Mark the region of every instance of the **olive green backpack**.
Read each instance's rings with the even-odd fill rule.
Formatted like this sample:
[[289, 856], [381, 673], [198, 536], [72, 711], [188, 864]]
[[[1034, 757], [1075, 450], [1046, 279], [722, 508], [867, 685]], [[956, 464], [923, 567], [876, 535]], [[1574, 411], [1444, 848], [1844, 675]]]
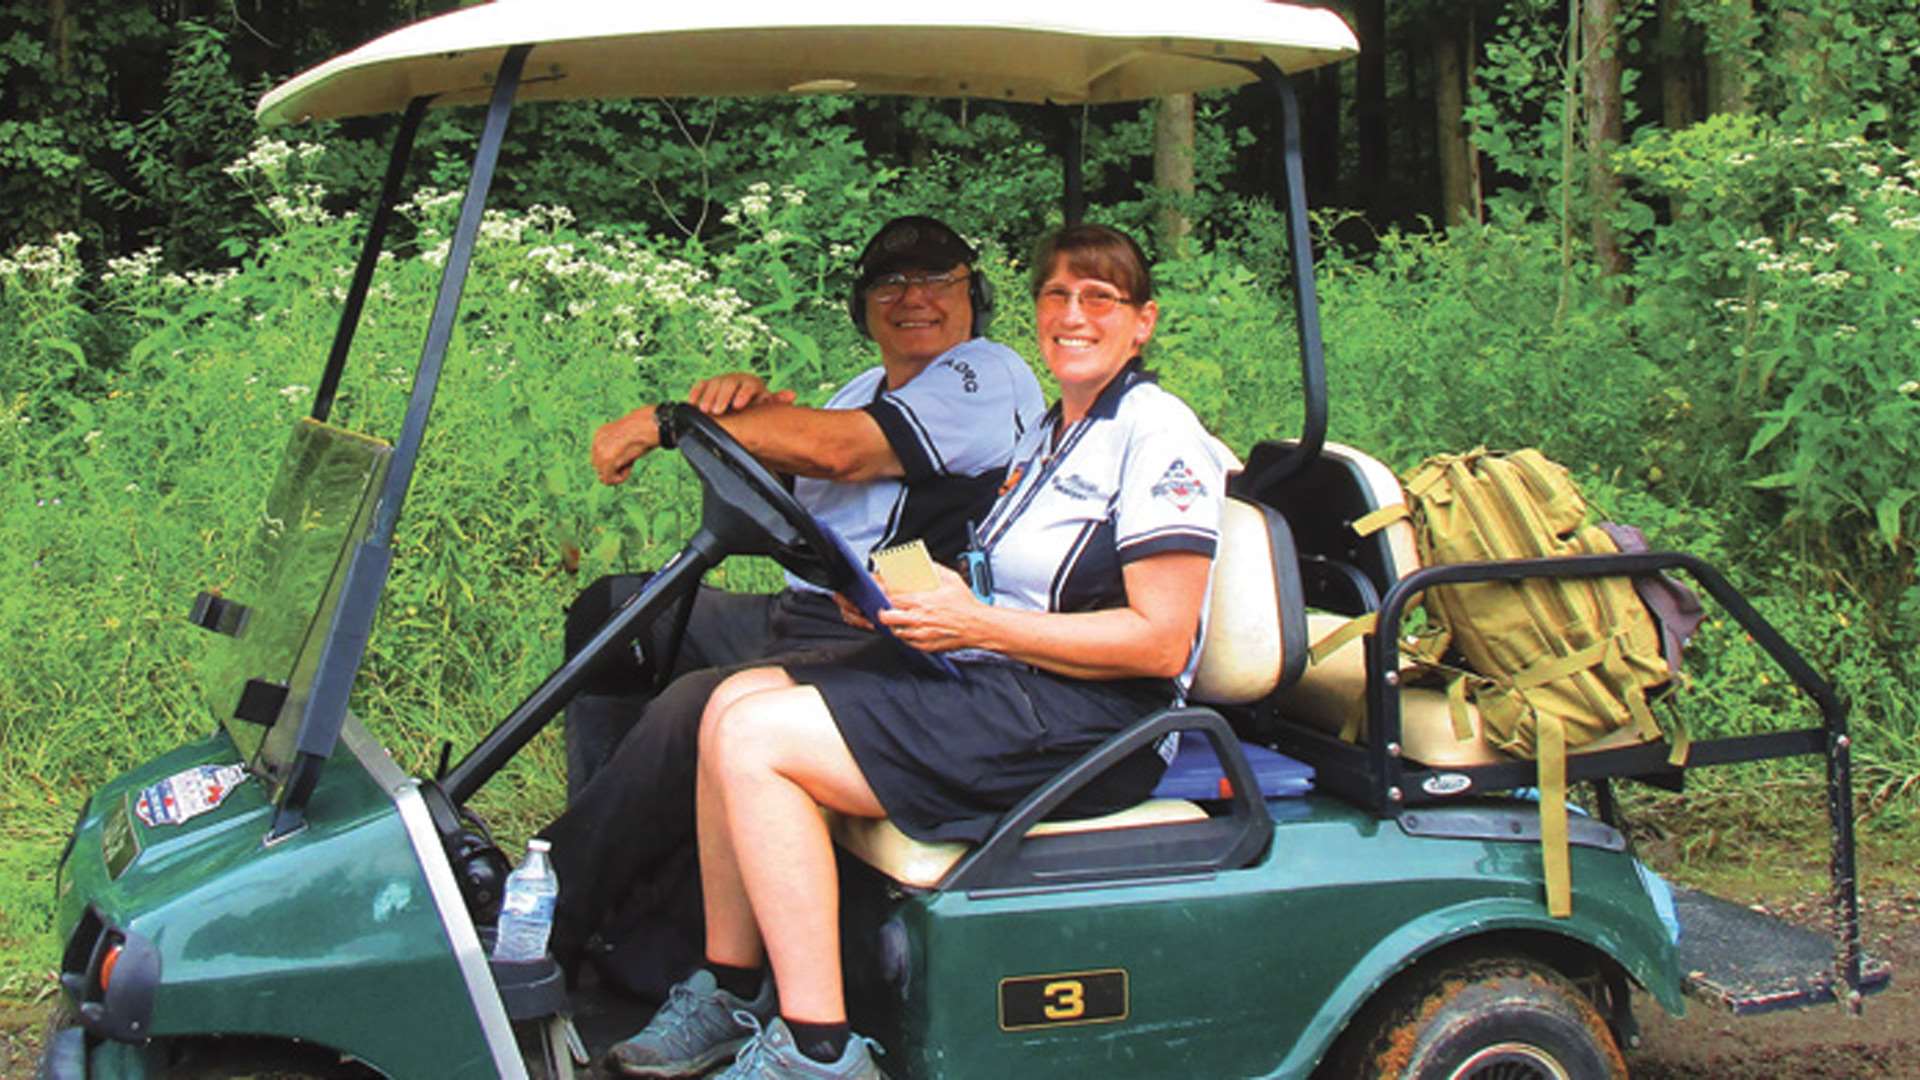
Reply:
[[[1417, 663], [1446, 674], [1456, 738], [1474, 737], [1466, 706], [1470, 701], [1480, 713], [1482, 736], [1502, 752], [1538, 761], [1542, 845], [1549, 911], [1558, 918], [1572, 913], [1567, 844], [1566, 754], [1603, 739], [1612, 744], [1656, 741], [1665, 737], [1649, 707], [1648, 693], [1671, 680], [1658, 625], [1626, 576], [1466, 583], [1428, 589], [1421, 598], [1429, 627], [1408, 650]], [[1533, 448], [1500, 454], [1480, 447], [1468, 453], [1430, 457], [1408, 474], [1403, 483], [1423, 565], [1618, 553], [1616, 542], [1599, 527], [1585, 523], [1586, 505], [1566, 470]], [[1687, 740], [1675, 726], [1674, 763], [1683, 762]], [[1370, 531], [1388, 524], [1385, 518], [1355, 526]]]

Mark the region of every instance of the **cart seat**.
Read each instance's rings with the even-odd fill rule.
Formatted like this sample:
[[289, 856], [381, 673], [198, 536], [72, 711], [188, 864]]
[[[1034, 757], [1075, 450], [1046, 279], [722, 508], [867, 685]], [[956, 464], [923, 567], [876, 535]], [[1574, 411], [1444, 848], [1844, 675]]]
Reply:
[[[969, 849], [964, 842], [925, 842], [910, 837], [887, 819], [857, 818], [823, 810], [833, 838], [842, 848], [900, 884], [917, 888], [933, 888]], [[1028, 832], [1028, 836], [1061, 835], [1202, 820], [1209, 815], [1196, 803], [1182, 799], [1152, 799], [1117, 812], [1094, 818], [1042, 822]]]
[[[1231, 498], [1226, 501], [1210, 591], [1208, 631], [1202, 641], [1191, 696], [1196, 701], [1214, 704], [1238, 704], [1261, 700], [1300, 676], [1306, 667], [1309, 634], [1296, 554], [1286, 520], [1275, 510]], [[823, 810], [834, 840], [849, 852], [903, 885], [926, 888], [935, 886], [969, 848], [961, 842], [925, 843], [907, 836], [888, 820], [853, 818]], [[1057, 835], [1133, 828], [1206, 819], [1207, 811], [1185, 799], [1155, 798], [1115, 813], [1088, 819], [1044, 821], [1028, 832], [1028, 836]]]

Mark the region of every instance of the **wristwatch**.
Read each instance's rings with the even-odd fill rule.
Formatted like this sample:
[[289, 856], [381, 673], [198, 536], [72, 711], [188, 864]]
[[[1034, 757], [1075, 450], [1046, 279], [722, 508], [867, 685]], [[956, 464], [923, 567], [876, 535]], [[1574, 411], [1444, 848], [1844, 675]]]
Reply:
[[678, 443], [669, 412], [674, 406], [675, 402], [663, 402], [654, 406], [654, 417], [657, 428], [658, 446], [662, 449], [674, 449]]

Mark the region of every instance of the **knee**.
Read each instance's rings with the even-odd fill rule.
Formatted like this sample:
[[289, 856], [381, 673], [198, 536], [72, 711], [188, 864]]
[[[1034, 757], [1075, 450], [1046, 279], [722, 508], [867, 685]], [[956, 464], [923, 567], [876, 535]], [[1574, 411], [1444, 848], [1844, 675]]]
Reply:
[[748, 779], [780, 772], [781, 756], [785, 743], [781, 712], [773, 703], [773, 694], [751, 693], [735, 697], [723, 710], [709, 713], [709, 722], [703, 724], [702, 754], [724, 786]]
[[755, 694], [792, 685], [782, 668], [775, 667], [742, 670], [723, 679], [708, 696], [701, 723], [703, 748], [707, 737], [706, 732], [716, 724], [719, 718], [744, 699]]

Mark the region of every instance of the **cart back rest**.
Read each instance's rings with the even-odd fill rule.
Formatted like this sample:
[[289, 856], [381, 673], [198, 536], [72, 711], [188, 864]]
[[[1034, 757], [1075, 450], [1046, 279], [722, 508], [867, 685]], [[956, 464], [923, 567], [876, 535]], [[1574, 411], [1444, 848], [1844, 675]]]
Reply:
[[[319, 654], [338, 607], [347, 564], [370, 527], [391, 452], [386, 442], [302, 417], [294, 426], [251, 544], [240, 557], [225, 595], [245, 608], [245, 617], [231, 630], [232, 640], [214, 643], [203, 666], [202, 697], [248, 761], [264, 774], [280, 779], [293, 754], [295, 734], [318, 664]], [[285, 689], [249, 698], [251, 720], [237, 715], [251, 682], [257, 691], [276, 685]]]
[[1277, 510], [1230, 497], [1224, 507], [1210, 593], [1208, 626], [1201, 647], [1190, 696], [1195, 701], [1216, 704], [1244, 704], [1257, 701], [1299, 678], [1306, 666], [1308, 643], [1305, 599], [1293, 537], [1287, 521]]
[[[1354, 527], [1386, 509], [1406, 506], [1405, 495], [1394, 472], [1378, 460], [1350, 446], [1329, 442], [1311, 465], [1262, 494], [1262, 501], [1279, 510], [1291, 527], [1300, 556], [1307, 607], [1356, 616], [1375, 609], [1380, 598], [1396, 581], [1420, 567], [1412, 526], [1404, 517], [1363, 536]], [[1290, 444], [1269, 442], [1258, 447], [1250, 458], [1243, 487], [1257, 490], [1261, 466]]]

